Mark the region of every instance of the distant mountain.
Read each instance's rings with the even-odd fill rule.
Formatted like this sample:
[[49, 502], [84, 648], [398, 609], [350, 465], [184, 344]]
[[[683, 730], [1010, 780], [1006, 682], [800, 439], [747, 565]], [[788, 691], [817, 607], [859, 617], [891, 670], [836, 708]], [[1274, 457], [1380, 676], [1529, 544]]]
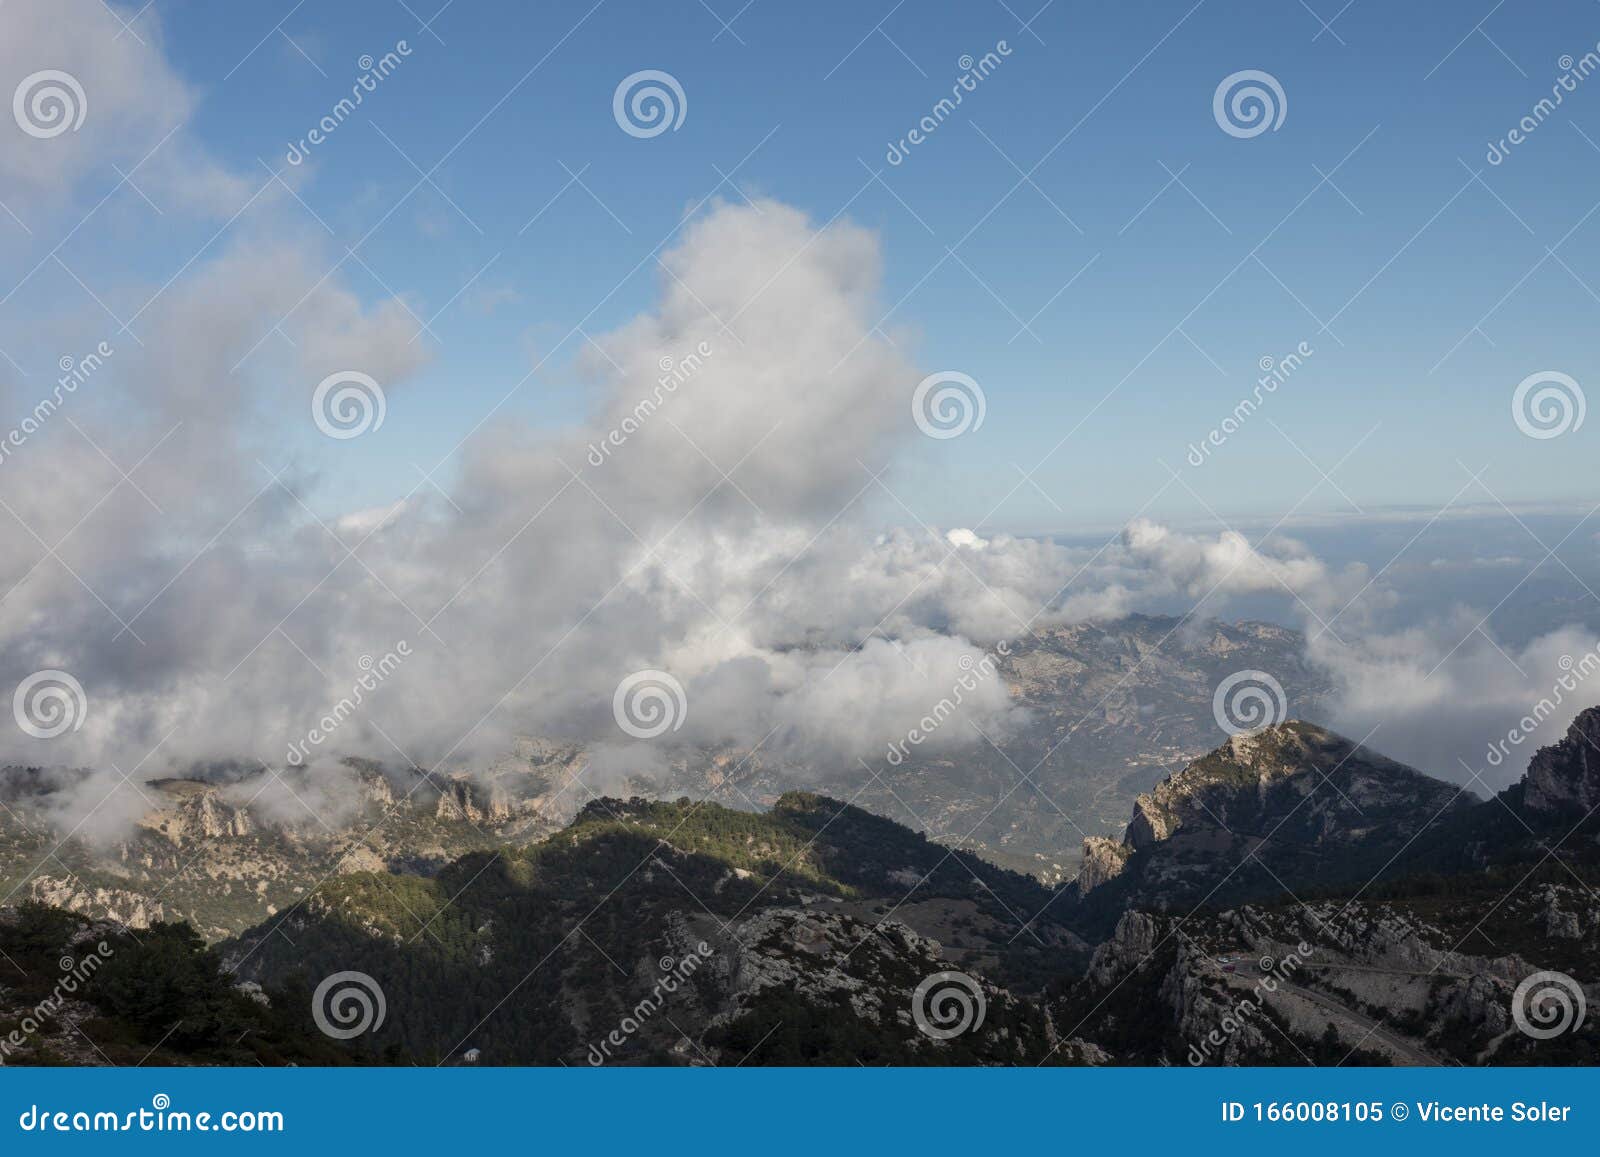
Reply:
[[[977, 734], [954, 755], [926, 755], [917, 749], [898, 767], [879, 761], [878, 778], [864, 784], [859, 764], [840, 771], [733, 748], [697, 752], [666, 771], [629, 777], [626, 791], [657, 799], [687, 795], [744, 810], [770, 807], [788, 791], [824, 790], [1053, 885], [1076, 874], [1081, 835], [1114, 833], [1135, 795], [1213, 745], [1221, 735], [1210, 704], [1217, 683], [1239, 669], [1274, 672], [1292, 709], [1312, 709], [1326, 686], [1304, 663], [1300, 635], [1266, 623], [1221, 623], [1135, 615], [1115, 622], [1046, 628], [1012, 643], [998, 668], [1029, 722], [997, 748]], [[329, 875], [383, 868], [426, 876], [465, 854], [530, 843], [560, 829], [594, 793], [583, 780], [588, 755], [580, 745], [527, 738], [489, 769], [415, 769], [350, 758], [343, 777], [321, 776], [318, 793], [284, 784], [279, 773], [255, 764], [199, 769], [190, 776], [132, 784], [147, 807], [131, 832], [100, 844], [66, 831], [53, 810], [78, 773], [17, 767], [0, 769], [0, 905], [29, 898], [140, 929], [160, 920], [186, 919], [210, 942], [232, 935], [296, 904]]]
[[[386, 868], [427, 874], [469, 852], [538, 839], [557, 829], [577, 806], [558, 796], [581, 756], [574, 748], [527, 744], [484, 777], [444, 776], [384, 770], [370, 761], [350, 760], [340, 776], [324, 776], [314, 805], [266, 768], [227, 768], [206, 779], [157, 779], [135, 787], [148, 807], [129, 831], [105, 845], [62, 831], [51, 810], [75, 773], [24, 768], [0, 769], [0, 904], [32, 899], [138, 929], [162, 920], [187, 920], [210, 941], [226, 937], [300, 901], [325, 877], [343, 872]], [[269, 790], [277, 798], [273, 809], [260, 802]]]
[[998, 673], [1029, 720], [1016, 734], [996, 738], [998, 748], [976, 733], [958, 750], [934, 754], [918, 748], [899, 766], [868, 758], [879, 778], [863, 785], [861, 769], [802, 766], [739, 751], [683, 765], [667, 782], [637, 789], [658, 795], [707, 795], [730, 806], [767, 806], [786, 790], [814, 790], [854, 798], [859, 805], [1053, 884], [1076, 875], [1082, 836], [1118, 834], [1134, 797], [1226, 738], [1212, 711], [1217, 686], [1236, 671], [1267, 671], [1281, 686], [1291, 715], [1316, 717], [1331, 689], [1326, 676], [1307, 663], [1301, 634], [1273, 624], [1134, 615], [1113, 621], [1039, 628], [1009, 641], [1006, 656], [997, 655]]

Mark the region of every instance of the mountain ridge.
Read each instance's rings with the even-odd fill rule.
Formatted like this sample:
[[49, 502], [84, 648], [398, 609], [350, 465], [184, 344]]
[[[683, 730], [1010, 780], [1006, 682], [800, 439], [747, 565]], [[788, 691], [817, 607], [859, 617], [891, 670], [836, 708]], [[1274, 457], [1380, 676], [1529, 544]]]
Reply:
[[[1052, 887], [862, 808], [815, 792], [784, 792], [762, 813], [688, 799], [595, 798], [565, 826], [537, 841], [470, 850], [422, 875], [381, 861], [329, 876], [285, 910], [210, 949], [181, 924], [152, 922], [160, 955], [127, 951], [136, 975], [93, 996], [117, 1034], [160, 1048], [169, 1062], [243, 1056], [220, 1035], [223, 1026], [256, 1024], [261, 1059], [317, 1054], [314, 991], [338, 976], [359, 975], [387, 996], [388, 1020], [336, 1049], [353, 1063], [666, 1064], [1592, 1063], [1600, 1058], [1600, 1025], [1580, 1023], [1552, 1044], [1518, 1032], [1510, 1012], [1521, 981], [1560, 968], [1576, 988], [1600, 951], [1600, 824], [1599, 708], [1588, 709], [1558, 742], [1536, 751], [1521, 781], [1486, 800], [1300, 719], [1231, 738], [1135, 798], [1121, 841], [1089, 837], [1081, 878]], [[0, 948], [37, 951], [37, 934], [17, 946], [12, 929], [66, 918], [33, 906], [0, 920]], [[161, 1045], [158, 1029], [195, 1015], [204, 1026], [176, 1045]], [[223, 976], [198, 1011], [181, 976]], [[194, 822], [228, 828], [229, 815], [200, 807]], [[40, 1047], [73, 1049], [60, 1032]], [[935, 1013], [961, 1021], [948, 1035]]]

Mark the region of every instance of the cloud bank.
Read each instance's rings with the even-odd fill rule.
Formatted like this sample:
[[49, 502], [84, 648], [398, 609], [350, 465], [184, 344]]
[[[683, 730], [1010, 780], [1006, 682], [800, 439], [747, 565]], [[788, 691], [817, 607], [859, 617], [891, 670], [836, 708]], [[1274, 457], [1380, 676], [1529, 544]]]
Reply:
[[[0, 144], [0, 174], [38, 214], [59, 214], [112, 159], [140, 169], [192, 215], [227, 215], [231, 224], [169, 283], [124, 288], [139, 338], [118, 332], [112, 354], [0, 464], [0, 686], [11, 688], [41, 669], [70, 672], [87, 699], [75, 728], [46, 739], [8, 728], [0, 736], [0, 761], [92, 768], [85, 807], [119, 782], [212, 761], [258, 760], [275, 768], [314, 731], [318, 768], [347, 753], [425, 767], [481, 769], [528, 733], [589, 743], [607, 775], [652, 770], [678, 748], [761, 745], [819, 768], [847, 768], [905, 734], [994, 643], [1063, 622], [1110, 618], [1175, 597], [1217, 612], [1235, 595], [1276, 594], [1311, 626], [1361, 597], [1342, 622], [1358, 629], [1383, 596], [1360, 566], [1334, 570], [1286, 538], [1265, 549], [1234, 533], [1190, 535], [1142, 519], [1099, 549], [917, 524], [895, 494], [897, 461], [922, 440], [910, 409], [923, 369], [880, 333], [882, 256], [875, 234], [842, 220], [820, 229], [801, 211], [774, 200], [715, 206], [685, 224], [663, 258], [655, 304], [592, 343], [579, 365], [593, 398], [588, 419], [572, 429], [530, 428], [496, 413], [460, 447], [448, 496], [422, 485], [377, 508], [318, 515], [339, 503], [319, 482], [346, 443], [314, 434], [310, 399], [327, 375], [356, 370], [381, 384], [390, 411], [420, 397], [406, 381], [430, 356], [404, 301], [363, 299], [342, 278], [337, 254], [286, 208], [287, 189], [262, 174], [232, 173], [181, 130], [196, 98], [161, 56], [157, 26], [141, 21], [149, 43], [74, 32], [105, 18], [95, 0], [63, 5], [13, 3], [0, 10], [0, 75], [11, 84], [47, 44], [62, 67], [92, 77], [93, 117], [66, 143], [11, 133]], [[1482, 645], [1455, 649], [1443, 678], [1422, 675], [1454, 639], [1440, 626], [1310, 645], [1341, 686], [1333, 723], [1349, 729], [1382, 714], [1402, 741], [1447, 775], [1439, 729], [1523, 699]], [[644, 741], [619, 728], [612, 701], [619, 682], [644, 669], [670, 673], [685, 702], [666, 734]], [[996, 679], [963, 701], [965, 717], [998, 739], [1019, 723], [1016, 706]], [[47, 388], [0, 365], [1, 426], [19, 430]], [[105, 315], [75, 308], [47, 320], [51, 339], [89, 350]], [[408, 654], [373, 688], [364, 677], [404, 642]], [[1522, 657], [1536, 666], [1575, 639], [1540, 641]], [[944, 727], [931, 744], [971, 742], [973, 728]]]

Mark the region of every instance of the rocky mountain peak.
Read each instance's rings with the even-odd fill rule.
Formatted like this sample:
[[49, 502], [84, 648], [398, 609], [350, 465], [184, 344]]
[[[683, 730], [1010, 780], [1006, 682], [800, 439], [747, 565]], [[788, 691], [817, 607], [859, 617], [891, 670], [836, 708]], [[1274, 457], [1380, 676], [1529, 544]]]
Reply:
[[486, 785], [477, 782], [467, 775], [454, 776], [443, 785], [436, 806], [436, 817], [442, 820], [462, 820], [476, 824], [505, 822], [514, 814], [515, 806], [503, 784], [497, 781]]
[[1123, 842], [1129, 850], [1142, 849], [1170, 838], [1180, 827], [1195, 823], [1215, 825], [1218, 806], [1226, 813], [1230, 803], [1251, 799], [1258, 800], [1270, 785], [1319, 768], [1324, 773], [1347, 762], [1354, 745], [1335, 734], [1303, 721], [1289, 721], [1260, 731], [1233, 736], [1225, 744], [1193, 762], [1137, 798]]
[[1301, 802], [1326, 785], [1322, 799], [1308, 806], [1309, 814], [1323, 816], [1323, 838], [1369, 827], [1373, 815], [1412, 804], [1444, 807], [1456, 790], [1407, 766], [1378, 755], [1329, 730], [1304, 721], [1295, 720], [1234, 737], [1137, 798], [1123, 843], [1134, 851], [1170, 838], [1180, 828], [1250, 829], [1277, 816], [1299, 811]]
[[[1330, 856], [1350, 866], [1404, 847], [1416, 831], [1476, 802], [1470, 793], [1384, 757], [1318, 725], [1296, 720], [1231, 738], [1137, 798], [1120, 846], [1103, 839], [1086, 840], [1078, 894], [1097, 906], [1113, 897], [1158, 907], [1192, 892], [1198, 898], [1228, 882], [1242, 899], [1281, 880], [1318, 880]], [[1273, 875], [1232, 871], [1247, 857], [1271, 867]]]
[[140, 820], [142, 826], [162, 834], [178, 846], [200, 839], [211, 839], [223, 836], [246, 836], [254, 829], [249, 812], [224, 800], [216, 787], [199, 781], [183, 779], [154, 780], [148, 785], [158, 792], [157, 805]]
[[1532, 812], [1556, 815], [1576, 811], [1585, 814], [1600, 804], [1600, 707], [1592, 707], [1579, 714], [1569, 727], [1565, 737], [1555, 744], [1539, 749], [1530, 761], [1524, 781], [1523, 803]]

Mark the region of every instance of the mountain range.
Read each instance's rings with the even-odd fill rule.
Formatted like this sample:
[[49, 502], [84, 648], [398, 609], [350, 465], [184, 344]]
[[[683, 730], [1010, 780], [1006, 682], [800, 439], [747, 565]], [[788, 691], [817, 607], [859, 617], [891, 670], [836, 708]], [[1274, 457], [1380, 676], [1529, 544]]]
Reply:
[[[1485, 800], [1300, 720], [1233, 737], [1135, 798], [1120, 841], [1088, 837], [1078, 878], [1055, 887], [856, 806], [810, 792], [786, 792], [760, 813], [706, 801], [593, 798], [552, 835], [466, 853], [425, 874], [391, 863], [330, 875], [282, 911], [209, 947], [183, 925], [159, 922], [141, 931], [31, 903], [0, 918], [0, 949], [23, 962], [103, 934], [122, 946], [23, 1059], [95, 1062], [79, 1035], [112, 1061], [142, 1048], [169, 1062], [281, 1063], [287, 1060], [454, 1064], [1504, 1064], [1600, 1062], [1600, 1031], [1584, 1012], [1600, 938], [1600, 821], [1600, 707], [1581, 713], [1560, 742], [1537, 752], [1521, 782]], [[1562, 1008], [1555, 996], [1529, 1000], [1526, 985], [1554, 975], [1570, 1012], [1558, 1033], [1534, 1033]], [[0, 994], [0, 1029], [37, 992]]]
[[[489, 768], [416, 768], [351, 756], [309, 780], [256, 764], [206, 767], [117, 789], [139, 814], [122, 829], [93, 836], [72, 813], [104, 808], [99, 796], [65, 806], [81, 773], [26, 767], [0, 768], [0, 904], [28, 898], [141, 929], [159, 920], [186, 919], [210, 942], [235, 934], [296, 904], [329, 875], [380, 868], [427, 876], [463, 855], [533, 842], [560, 829], [597, 795], [583, 745], [528, 737]], [[1052, 885], [1076, 876], [1083, 835], [1117, 835], [1134, 797], [1215, 744], [1221, 733], [1212, 712], [1213, 688], [1239, 668], [1275, 672], [1290, 710], [1314, 713], [1327, 690], [1324, 678], [1306, 665], [1299, 634], [1267, 623], [1192, 622], [1134, 615], [1114, 622], [1047, 628], [1008, 647], [997, 668], [1019, 708], [1017, 728], [1005, 736], [973, 736], [955, 752], [912, 748], [901, 763], [878, 762], [876, 773], [728, 747], [675, 759], [666, 770], [611, 777], [629, 795], [668, 799], [685, 795], [742, 810], [763, 810], [794, 790], [831, 793]]]

